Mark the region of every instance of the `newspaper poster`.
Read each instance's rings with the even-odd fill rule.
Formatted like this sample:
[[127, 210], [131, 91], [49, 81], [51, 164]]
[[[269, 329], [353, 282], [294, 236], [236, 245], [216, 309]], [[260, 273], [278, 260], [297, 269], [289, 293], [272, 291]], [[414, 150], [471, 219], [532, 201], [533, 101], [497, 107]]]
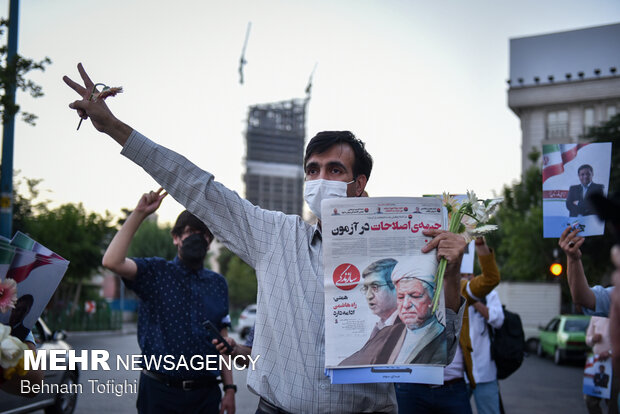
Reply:
[[602, 235], [604, 231], [604, 221], [598, 219], [595, 210], [587, 198], [593, 194], [601, 194], [606, 196], [609, 188], [611, 157], [611, 143], [588, 143], [586, 144], [565, 144], [543, 145], [543, 189], [543, 233], [545, 238], [559, 238], [562, 232], [569, 226], [581, 229], [580, 236]]
[[21, 232], [17, 232], [12, 240], [0, 239], [0, 281], [10, 279], [16, 282], [17, 291], [15, 307], [5, 312], [0, 314], [0, 323], [11, 326], [11, 335], [23, 340], [47, 305], [68, 267], [69, 262], [47, 248]]
[[586, 360], [583, 383], [583, 393], [589, 395], [609, 400], [611, 391], [611, 385], [612, 371], [611, 358], [599, 359], [599, 355], [589, 354]]
[[[431, 240], [421, 232], [426, 229], [444, 229], [447, 218], [440, 199], [427, 197], [400, 198], [350, 198], [325, 200], [322, 205], [322, 222], [325, 298], [326, 369], [370, 367], [397, 367], [422, 365], [439, 367], [441, 373], [447, 362], [445, 331], [445, 309], [443, 292], [436, 312], [432, 314], [430, 305], [435, 289], [434, 277], [438, 263], [435, 251], [423, 254], [420, 249]], [[426, 382], [421, 378], [415, 382]]]

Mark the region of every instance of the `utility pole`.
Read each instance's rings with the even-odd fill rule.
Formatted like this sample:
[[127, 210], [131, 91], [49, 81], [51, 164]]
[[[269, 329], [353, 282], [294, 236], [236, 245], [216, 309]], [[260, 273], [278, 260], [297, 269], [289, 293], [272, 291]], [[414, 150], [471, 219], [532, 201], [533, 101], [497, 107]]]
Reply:
[[10, 72], [11, 78], [8, 82], [5, 92], [7, 95], [9, 107], [5, 106], [4, 110], [3, 125], [3, 136], [2, 155], [0, 177], [0, 235], [8, 238], [12, 238], [13, 188], [13, 161], [14, 139], [14, 122], [15, 114], [13, 110], [15, 104], [17, 68], [15, 64], [17, 57], [18, 31], [19, 15], [19, 0], [10, 0], [9, 11], [8, 47], [7, 52], [7, 68], [11, 68]]

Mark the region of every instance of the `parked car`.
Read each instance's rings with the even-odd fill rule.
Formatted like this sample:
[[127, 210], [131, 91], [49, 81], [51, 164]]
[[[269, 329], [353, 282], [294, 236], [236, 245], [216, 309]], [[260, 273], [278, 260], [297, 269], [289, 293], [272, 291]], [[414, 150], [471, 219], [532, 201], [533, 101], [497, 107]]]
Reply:
[[585, 342], [586, 331], [590, 320], [590, 316], [580, 315], [558, 315], [551, 320], [545, 327], [539, 327], [539, 340], [537, 348], [537, 355], [543, 357], [545, 354], [552, 355], [555, 363], [559, 365], [568, 359], [585, 359], [586, 355], [589, 349]]
[[240, 335], [242, 339], [245, 339], [248, 334], [250, 330], [254, 325], [256, 320], [256, 312], [257, 304], [251, 304], [246, 307], [241, 313], [239, 319], [237, 327], [237, 331]]
[[[60, 393], [56, 394], [40, 393], [33, 398], [19, 396], [10, 394], [0, 391], [0, 414], [7, 413], [16, 414], [29, 412], [44, 409], [46, 414], [70, 414], [74, 411], [77, 401], [78, 393]], [[32, 330], [38, 350], [63, 350], [67, 351], [73, 348], [65, 341], [67, 334], [63, 331], [59, 331], [51, 332], [41, 318], [39, 318]], [[47, 384], [66, 384], [68, 389], [72, 389], [71, 384], [78, 384], [79, 376], [79, 372], [77, 369], [73, 370], [68, 369], [64, 371], [52, 370], [46, 370], [44, 373], [44, 382]]]

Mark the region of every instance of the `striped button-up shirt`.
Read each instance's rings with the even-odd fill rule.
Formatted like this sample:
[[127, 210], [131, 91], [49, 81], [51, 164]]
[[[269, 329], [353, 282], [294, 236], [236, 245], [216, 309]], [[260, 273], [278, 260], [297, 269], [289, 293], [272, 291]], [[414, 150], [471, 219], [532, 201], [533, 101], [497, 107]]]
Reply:
[[[329, 378], [325, 376], [325, 333], [322, 243], [318, 228], [305, 222], [298, 216], [261, 209], [214, 180], [213, 175], [201, 169], [182, 156], [149, 140], [133, 130], [121, 153], [140, 166], [189, 211], [205, 222], [216, 237], [227, 247], [256, 270], [258, 285], [256, 325], [252, 354], [259, 357], [255, 371], [248, 371], [247, 384], [252, 391], [273, 404], [291, 413], [326, 413], [393, 412], [397, 410], [393, 385], [388, 383], [356, 384], [331, 384]], [[454, 311], [446, 310], [448, 347], [453, 354], [460, 329], [461, 318]]]

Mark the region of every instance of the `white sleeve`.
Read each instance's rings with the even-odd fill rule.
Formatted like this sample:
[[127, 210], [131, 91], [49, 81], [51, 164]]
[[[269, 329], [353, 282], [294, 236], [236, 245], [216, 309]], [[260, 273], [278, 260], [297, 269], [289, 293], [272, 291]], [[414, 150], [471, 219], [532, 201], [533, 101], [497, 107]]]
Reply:
[[486, 296], [486, 306], [488, 307], [489, 317], [488, 322], [493, 328], [498, 329], [503, 325], [504, 321], [504, 315], [501, 302], [495, 289]]

